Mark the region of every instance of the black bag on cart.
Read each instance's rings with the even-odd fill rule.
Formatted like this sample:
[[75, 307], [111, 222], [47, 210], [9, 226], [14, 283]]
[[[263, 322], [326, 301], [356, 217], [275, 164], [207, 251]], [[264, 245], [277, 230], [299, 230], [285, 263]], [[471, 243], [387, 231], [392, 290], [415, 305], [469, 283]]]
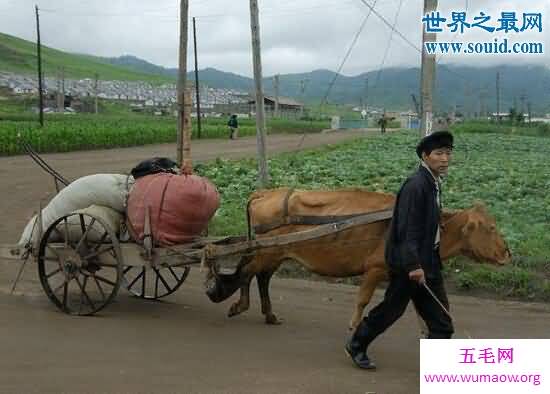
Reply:
[[131, 175], [136, 179], [144, 176], [163, 172], [167, 173], [178, 174], [178, 168], [177, 164], [172, 160], [168, 158], [160, 157], [155, 157], [141, 162], [131, 170]]

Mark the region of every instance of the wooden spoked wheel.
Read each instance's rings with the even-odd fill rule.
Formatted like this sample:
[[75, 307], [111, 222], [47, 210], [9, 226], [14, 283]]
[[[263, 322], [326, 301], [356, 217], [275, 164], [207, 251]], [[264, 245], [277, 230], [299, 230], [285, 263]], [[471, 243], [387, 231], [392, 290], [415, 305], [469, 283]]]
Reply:
[[132, 294], [140, 298], [156, 300], [169, 295], [176, 291], [183, 283], [186, 279], [190, 270], [190, 266], [179, 266], [156, 267], [147, 268], [142, 266], [126, 266], [123, 271], [124, 277], [124, 285]]
[[76, 315], [91, 315], [101, 310], [114, 299], [122, 281], [123, 274], [122, 270], [123, 262], [119, 243], [114, 231], [101, 218], [85, 213], [76, 212], [64, 216], [55, 221], [44, 233], [41, 240], [37, 260], [40, 280], [45, 293], [55, 305], [65, 313]]

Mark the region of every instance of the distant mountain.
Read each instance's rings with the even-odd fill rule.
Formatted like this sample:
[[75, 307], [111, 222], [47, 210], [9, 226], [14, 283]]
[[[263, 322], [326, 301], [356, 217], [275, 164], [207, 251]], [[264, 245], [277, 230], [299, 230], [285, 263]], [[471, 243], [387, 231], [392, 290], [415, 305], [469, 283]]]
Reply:
[[[496, 106], [495, 79], [498, 70], [501, 76], [500, 111], [505, 112], [515, 104], [519, 110], [527, 108], [527, 102], [535, 112], [550, 112], [550, 69], [544, 66], [522, 65], [510, 65], [483, 68], [466, 66], [441, 66], [437, 68], [437, 79], [435, 97], [435, 110], [446, 111], [456, 108], [462, 112], [477, 113], [483, 108], [494, 113]], [[374, 71], [354, 76], [338, 75], [328, 95], [328, 103], [359, 105], [362, 101], [371, 106], [390, 109], [414, 109], [410, 94], [415, 94], [419, 102], [419, 68], [387, 68], [380, 71]], [[55, 76], [60, 66], [65, 67], [66, 78], [92, 78], [96, 72], [103, 80], [141, 80], [156, 83], [168, 82], [175, 83], [178, 69], [161, 67], [131, 55], [109, 58], [69, 53], [43, 47], [45, 75]], [[320, 69], [305, 73], [281, 74], [279, 90], [281, 96], [286, 96], [310, 103], [318, 103], [323, 100], [336, 74], [332, 71]], [[36, 67], [35, 43], [0, 33], [0, 70], [15, 72], [24, 74], [35, 73]], [[240, 75], [211, 68], [199, 70], [200, 83], [212, 87], [234, 89], [249, 92], [253, 91], [253, 79]], [[265, 93], [270, 96], [274, 93], [272, 77], [265, 77], [263, 83]], [[194, 82], [194, 72], [188, 72], [187, 79]], [[306, 87], [302, 95], [301, 86]]]
[[170, 78], [174, 78], [177, 74], [177, 69], [173, 69], [173, 72], [169, 69], [156, 65], [134, 56], [128, 55], [124, 55], [119, 57], [99, 57], [97, 58], [99, 61], [126, 68], [141, 73], [146, 73], [154, 75], [162, 75], [166, 76]]
[[[496, 112], [496, 72], [500, 72], [501, 77], [500, 110], [505, 113], [515, 104], [521, 111], [522, 105], [526, 111], [529, 102], [533, 111], [550, 112], [550, 69], [543, 66], [523, 65], [508, 65], [495, 67], [445, 66], [439, 65], [436, 74], [436, 110], [449, 111], [456, 107], [458, 111], [473, 114], [482, 111]], [[412, 94], [419, 100], [420, 68], [387, 68], [380, 71], [373, 71], [355, 76], [338, 75], [328, 95], [328, 103], [360, 105], [361, 101], [380, 108], [414, 109]], [[319, 69], [308, 73], [280, 74], [279, 95], [291, 97], [310, 103], [320, 103], [327, 93], [336, 73], [329, 70]], [[211, 68], [199, 70], [199, 83], [214, 87], [232, 89], [252, 92], [254, 83], [252, 78]], [[114, 64], [131, 67], [134, 71], [155, 73], [177, 78], [177, 69], [160, 67], [131, 56], [125, 56], [108, 60]], [[274, 95], [273, 77], [264, 77], [263, 86], [266, 94]], [[187, 78], [194, 82], [194, 72], [189, 72]], [[303, 83], [305, 87], [303, 96], [300, 90]]]

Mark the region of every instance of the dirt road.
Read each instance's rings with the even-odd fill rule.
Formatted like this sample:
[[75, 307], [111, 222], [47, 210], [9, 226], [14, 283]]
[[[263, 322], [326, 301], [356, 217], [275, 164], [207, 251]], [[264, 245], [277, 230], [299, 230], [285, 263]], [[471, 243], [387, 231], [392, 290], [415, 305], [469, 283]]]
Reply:
[[[212, 304], [203, 293], [201, 273], [196, 268], [179, 291], [162, 302], [147, 302], [132, 298], [122, 289], [116, 302], [98, 316], [77, 318], [59, 313], [43, 294], [33, 265], [28, 266], [17, 296], [9, 296], [9, 288], [19, 266], [0, 260], [0, 393], [364, 393], [393, 394], [418, 392], [419, 355], [417, 337], [416, 318], [411, 311], [371, 347], [379, 368], [374, 374], [353, 368], [343, 351], [343, 344], [348, 334], [346, 327], [354, 300], [355, 288], [351, 286], [275, 278], [272, 287], [273, 310], [285, 320], [282, 326], [265, 326], [260, 315], [256, 292], [253, 288], [251, 312], [229, 320], [225, 315], [233, 299], [221, 304]], [[548, 338], [550, 334], [550, 307], [546, 305], [489, 301], [466, 297], [451, 296], [458, 337], [491, 338]], [[1, 198], [0, 243], [13, 243], [40, 199], [47, 198], [53, 190], [53, 182], [25, 157], [0, 158]], [[116, 150], [47, 155], [45, 159], [69, 179], [93, 173], [126, 171], [141, 159], [155, 155], [173, 155], [173, 144]], [[255, 153], [255, 139], [250, 138], [237, 141], [199, 141], [193, 145], [194, 157], [200, 161], [217, 157], [240, 157]], [[303, 146], [312, 146], [357, 137], [358, 133], [307, 136]], [[272, 153], [296, 147], [300, 138], [295, 136], [271, 136], [269, 142]], [[374, 301], [381, 299], [378, 291]]]

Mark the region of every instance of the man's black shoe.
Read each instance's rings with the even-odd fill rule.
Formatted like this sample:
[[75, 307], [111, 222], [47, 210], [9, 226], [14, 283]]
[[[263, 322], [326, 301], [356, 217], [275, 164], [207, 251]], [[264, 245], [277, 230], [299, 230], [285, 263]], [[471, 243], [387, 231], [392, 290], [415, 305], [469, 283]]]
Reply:
[[356, 348], [355, 350], [351, 340], [346, 343], [345, 349], [346, 353], [352, 360], [356, 366], [362, 369], [371, 370], [377, 369], [375, 365], [368, 357], [365, 351], [358, 351]]

